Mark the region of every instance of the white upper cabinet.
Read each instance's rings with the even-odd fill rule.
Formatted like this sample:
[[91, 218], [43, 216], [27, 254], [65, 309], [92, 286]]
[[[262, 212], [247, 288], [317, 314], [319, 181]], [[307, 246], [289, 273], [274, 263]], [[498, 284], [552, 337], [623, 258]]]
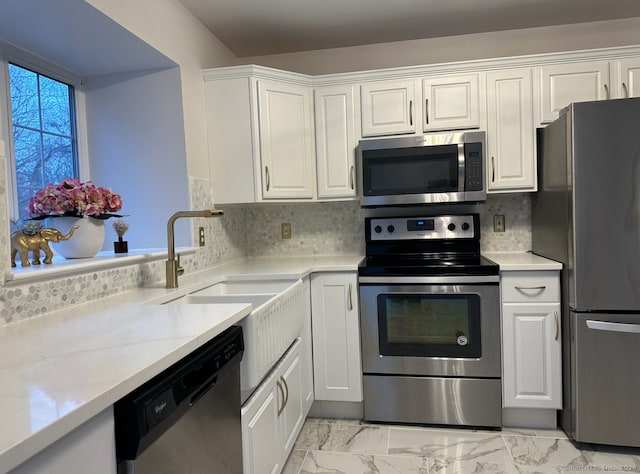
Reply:
[[535, 145], [535, 131], [533, 113], [533, 103], [532, 68], [520, 68], [494, 71], [486, 73], [487, 93], [487, 179], [489, 192], [512, 191], [535, 191], [537, 187]]
[[422, 83], [423, 89], [423, 128], [424, 132], [439, 130], [449, 130], [471, 128], [478, 128], [480, 124], [480, 74], [465, 74], [463, 75], [439, 76], [423, 79]]
[[362, 136], [366, 137], [401, 134], [411, 134], [416, 132], [416, 94], [415, 79], [407, 80], [394, 80], [365, 83], [361, 85], [361, 102]]
[[255, 66], [239, 66], [204, 71], [210, 174], [215, 204], [260, 202], [274, 199], [283, 200], [310, 200], [315, 198], [315, 144], [312, 88], [310, 78], [309, 85], [305, 85], [306, 77], [290, 73], [277, 72], [272, 79], [264, 75], [273, 71]]
[[314, 194], [314, 168], [315, 160], [312, 95], [309, 88], [296, 85], [264, 80], [258, 80], [260, 147], [262, 170], [262, 190], [264, 199], [312, 198]]
[[331, 198], [352, 197], [356, 196], [355, 177], [355, 149], [357, 144], [356, 113], [356, 96], [352, 85], [332, 86], [319, 87], [315, 89], [315, 120], [316, 142], [317, 189], [318, 199]]
[[608, 61], [586, 61], [574, 63], [549, 65], [540, 68], [540, 83], [541, 87], [540, 118], [541, 123], [549, 123], [556, 119], [560, 110], [573, 102], [579, 102], [612, 99], [612, 92], [609, 87], [610, 73]]
[[625, 59], [615, 62], [618, 69], [618, 75], [620, 79], [618, 82], [617, 97], [623, 98], [634, 97], [640, 97], [640, 58], [633, 58], [629, 59]]

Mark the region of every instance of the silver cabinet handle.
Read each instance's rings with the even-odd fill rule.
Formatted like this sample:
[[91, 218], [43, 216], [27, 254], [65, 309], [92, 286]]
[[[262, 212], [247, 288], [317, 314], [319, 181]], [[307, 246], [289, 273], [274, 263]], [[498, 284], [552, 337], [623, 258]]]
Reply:
[[622, 86], [624, 94], [624, 98], [629, 98], [629, 93], [628, 88], [625, 82], [622, 82]]
[[606, 84], [604, 84], [604, 88], [606, 96], [607, 101], [610, 98], [609, 89], [608, 85]]
[[425, 116], [426, 124], [429, 124], [429, 98], [425, 99]]
[[268, 192], [270, 188], [270, 178], [268, 166], [265, 166], [266, 180], [266, 191]]
[[353, 284], [349, 283], [348, 290], [348, 307], [349, 311], [351, 311], [355, 308], [353, 308], [352, 293], [352, 285]]
[[413, 126], [413, 102], [414, 101], [410, 100], [409, 105], [409, 113], [410, 125]]
[[495, 182], [495, 160], [494, 156], [491, 157], [492, 169], [492, 182]]
[[284, 411], [288, 403], [289, 395], [289, 390], [288, 385], [286, 379], [282, 376], [280, 376], [280, 378], [283, 383], [284, 387], [286, 390], [286, 396], [284, 397], [284, 401], [282, 409]]
[[353, 164], [350, 168], [350, 186], [353, 191], [355, 189], [354, 176], [354, 168]]
[[278, 409], [277, 414], [278, 418], [281, 415], [285, 408], [286, 404], [284, 389], [282, 385], [278, 379], [276, 383], [279, 390], [282, 396], [282, 404], [280, 408]]
[[546, 286], [545, 285], [535, 286], [517, 286], [516, 284], [515, 289], [520, 290], [542, 290], [546, 289]]
[[556, 340], [557, 342], [559, 335], [559, 315], [557, 311], [554, 311], [555, 325], [555, 333], [554, 340]]
[[588, 328], [596, 330], [607, 331], [612, 332], [635, 333], [640, 334], [640, 325], [636, 324], [620, 323], [616, 323], [603, 321], [587, 320], [586, 323]]

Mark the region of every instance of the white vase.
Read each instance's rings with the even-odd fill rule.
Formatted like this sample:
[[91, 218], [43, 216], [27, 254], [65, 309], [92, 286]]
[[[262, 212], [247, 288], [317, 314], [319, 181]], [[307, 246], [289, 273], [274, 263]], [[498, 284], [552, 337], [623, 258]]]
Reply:
[[87, 258], [94, 257], [101, 249], [104, 243], [105, 235], [104, 220], [86, 217], [60, 217], [48, 219], [48, 226], [59, 230], [61, 233], [66, 235], [74, 225], [80, 226], [74, 232], [69, 240], [62, 240], [56, 243], [52, 243], [54, 249], [56, 253], [68, 259], [79, 258]]

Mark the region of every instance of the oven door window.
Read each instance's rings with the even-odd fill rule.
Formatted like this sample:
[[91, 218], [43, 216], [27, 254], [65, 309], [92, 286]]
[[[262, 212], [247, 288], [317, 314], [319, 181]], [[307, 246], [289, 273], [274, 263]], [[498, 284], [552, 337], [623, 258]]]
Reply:
[[481, 358], [481, 321], [480, 296], [476, 294], [457, 294], [453, 295], [431, 294], [379, 294], [377, 298], [379, 327], [379, 347], [381, 355], [394, 356], [444, 357]]
[[411, 194], [437, 193], [458, 192], [458, 145], [442, 145], [433, 147], [419, 147], [388, 150], [372, 150], [363, 152], [363, 192], [365, 196], [377, 196]]

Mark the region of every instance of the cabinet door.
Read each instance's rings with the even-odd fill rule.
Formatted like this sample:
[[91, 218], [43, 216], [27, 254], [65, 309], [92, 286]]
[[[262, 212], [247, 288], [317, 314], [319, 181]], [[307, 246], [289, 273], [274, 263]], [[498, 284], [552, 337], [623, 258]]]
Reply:
[[311, 312], [310, 283], [309, 278], [304, 279], [305, 289], [304, 295], [305, 301], [305, 322], [301, 339], [301, 346], [300, 351], [301, 357], [302, 375], [301, 390], [303, 402], [303, 416], [306, 417], [309, 412], [314, 400], [313, 369], [312, 337], [311, 318]]
[[301, 390], [302, 382], [302, 367], [300, 351], [300, 342], [290, 353], [283, 363], [281, 373], [279, 377], [280, 386], [284, 394], [284, 403], [280, 410], [280, 422], [282, 436], [283, 460], [286, 460], [295, 442], [304, 422], [305, 417], [303, 413], [303, 403]]
[[533, 106], [532, 69], [515, 69], [513, 70], [503, 70], [487, 73], [487, 173], [488, 191], [518, 190], [525, 191], [534, 191], [536, 187], [536, 175], [535, 132], [533, 116]]
[[561, 372], [560, 303], [518, 304], [503, 304], [503, 403], [505, 407], [536, 408], [562, 409]]
[[313, 129], [313, 112], [311, 91], [306, 87], [263, 80], [259, 80], [258, 84], [260, 144], [262, 171], [262, 194], [264, 199], [301, 198], [312, 198], [314, 193], [314, 181], [315, 153]]
[[318, 198], [351, 197], [356, 196], [355, 183], [355, 155], [356, 139], [355, 116], [355, 101], [353, 86], [328, 86], [315, 89], [315, 115], [316, 137]]
[[362, 381], [357, 288], [357, 276], [353, 273], [320, 273], [312, 275], [311, 286], [315, 399], [320, 400], [343, 401], [362, 401]]
[[281, 471], [282, 465], [282, 452], [279, 427], [278, 411], [282, 400], [280, 391], [275, 382], [276, 378], [272, 376], [265, 383], [261, 389], [250, 399], [242, 410], [242, 433], [243, 455], [243, 466], [245, 474], [273, 474]]
[[619, 68], [620, 82], [617, 96], [621, 98], [636, 97], [640, 97], [640, 58], [633, 58], [618, 61], [617, 64]]
[[560, 110], [571, 103], [576, 102], [603, 100], [610, 98], [611, 94], [609, 90], [609, 61], [594, 61], [581, 63], [562, 64], [540, 67], [541, 87], [541, 102], [540, 117], [542, 123], [548, 123], [556, 119]]
[[415, 95], [415, 80], [397, 80], [368, 83], [361, 85], [361, 103], [362, 137], [411, 133], [416, 133], [415, 108], [416, 104]]
[[479, 75], [475, 74], [462, 75], [428, 78], [423, 80], [424, 115], [423, 127], [424, 131], [443, 130], [466, 128], [479, 128], [480, 112]]

